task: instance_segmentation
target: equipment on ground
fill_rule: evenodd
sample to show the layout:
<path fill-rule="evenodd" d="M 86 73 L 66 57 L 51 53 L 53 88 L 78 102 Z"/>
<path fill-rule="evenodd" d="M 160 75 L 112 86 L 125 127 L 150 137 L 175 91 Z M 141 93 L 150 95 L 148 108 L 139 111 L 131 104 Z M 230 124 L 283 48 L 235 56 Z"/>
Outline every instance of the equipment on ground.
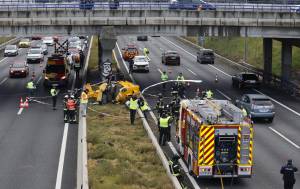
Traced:
<path fill-rule="evenodd" d="M 135 95 L 139 96 L 140 94 L 140 90 L 139 86 L 132 83 L 128 81 L 119 81 L 113 82 L 104 82 L 100 84 L 96 85 L 93 86 L 89 83 L 85 85 L 85 88 L 89 90 L 88 95 L 89 98 L 93 98 L 97 100 L 95 101 L 102 102 L 104 95 L 105 94 L 107 98 L 111 98 L 113 102 L 124 103 L 133 95 Z"/>
<path fill-rule="evenodd" d="M 190 100 L 181 100 L 180 116 L 176 130 L 176 135 L 179 149 L 184 158 L 188 166 L 189 171 L 198 177 L 204 178 L 221 177 L 227 177 L 231 178 L 236 177 L 251 177 L 252 173 L 253 159 L 253 126 L 251 122 L 248 118 L 243 116 L 242 111 L 227 100 L 194 100 L 196 99 Z"/>

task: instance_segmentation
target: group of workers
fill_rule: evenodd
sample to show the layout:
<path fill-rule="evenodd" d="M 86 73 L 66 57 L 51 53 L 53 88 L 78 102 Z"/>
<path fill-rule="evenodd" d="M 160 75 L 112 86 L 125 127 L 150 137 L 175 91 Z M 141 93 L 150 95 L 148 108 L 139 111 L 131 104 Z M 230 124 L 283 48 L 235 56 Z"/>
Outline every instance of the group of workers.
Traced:
<path fill-rule="evenodd" d="M 132 96 L 129 101 L 130 118 L 130 121 L 131 125 L 134 125 L 135 118 L 137 110 L 140 108 L 146 120 L 148 117 L 147 115 L 150 109 L 150 108 L 147 102 L 141 97 L 138 98 L 136 95 L 132 95 Z"/>

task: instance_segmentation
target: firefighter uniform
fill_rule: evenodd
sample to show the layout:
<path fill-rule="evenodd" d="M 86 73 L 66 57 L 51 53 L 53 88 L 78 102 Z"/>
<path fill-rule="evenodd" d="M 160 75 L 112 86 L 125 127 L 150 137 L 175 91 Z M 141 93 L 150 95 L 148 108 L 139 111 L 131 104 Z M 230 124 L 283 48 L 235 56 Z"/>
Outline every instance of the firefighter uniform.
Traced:
<path fill-rule="evenodd" d="M 293 189 L 293 187 L 296 181 L 294 174 L 294 173 L 298 171 L 298 169 L 292 165 L 292 160 L 288 160 L 288 163 L 284 166 L 282 166 L 280 173 L 283 174 L 284 188 L 285 189 Z"/>
<path fill-rule="evenodd" d="M 71 121 L 76 122 L 75 109 L 76 111 L 76 103 L 74 99 L 70 98 L 71 99 L 68 99 L 66 104 L 67 110 L 67 118 L 68 116 L 67 120 Z"/>
<path fill-rule="evenodd" d="M 138 98 L 137 100 L 136 96 L 134 96 L 130 98 L 129 106 L 130 112 L 130 117 L 131 125 L 135 125 L 134 124 L 135 119 L 136 111 L 138 108 Z"/>
<path fill-rule="evenodd" d="M 159 144 L 161 145 L 165 145 L 165 143 L 167 139 L 167 135 L 169 124 L 170 117 L 169 116 L 167 117 L 164 113 L 161 118 L 160 118 L 158 123 L 159 125 Z"/>
<path fill-rule="evenodd" d="M 161 81 L 164 82 L 168 80 L 168 76 L 166 72 L 164 71 L 161 75 Z M 166 90 L 166 83 L 163 83 L 162 86 L 163 90 Z"/>

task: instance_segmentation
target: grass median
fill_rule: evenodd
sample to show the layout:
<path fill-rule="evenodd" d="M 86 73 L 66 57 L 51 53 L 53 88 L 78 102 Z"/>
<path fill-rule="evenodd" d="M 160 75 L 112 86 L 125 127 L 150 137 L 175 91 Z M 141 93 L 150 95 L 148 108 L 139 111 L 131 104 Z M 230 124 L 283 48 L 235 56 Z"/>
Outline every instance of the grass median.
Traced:
<path fill-rule="evenodd" d="M 160 160 L 157 155 L 155 150 L 142 125 L 142 121 L 138 118 L 137 118 L 134 126 L 130 125 L 129 116 L 129 112 L 124 105 L 109 104 L 101 106 L 97 105 L 91 107 L 94 111 L 88 110 L 87 123 L 88 160 L 89 184 L 91 189 L 110 189 L 114 188 L 123 189 L 139 189 L 143 188 L 148 189 L 168 189 L 173 187 Z"/>
<path fill-rule="evenodd" d="M 14 38 L 15 37 L 0 37 L 0 44 L 2 44 Z"/>
<path fill-rule="evenodd" d="M 91 49 L 89 63 L 88 67 L 88 71 L 97 70 L 98 68 L 99 57 L 98 56 L 98 37 L 94 35 L 93 37 Z"/>

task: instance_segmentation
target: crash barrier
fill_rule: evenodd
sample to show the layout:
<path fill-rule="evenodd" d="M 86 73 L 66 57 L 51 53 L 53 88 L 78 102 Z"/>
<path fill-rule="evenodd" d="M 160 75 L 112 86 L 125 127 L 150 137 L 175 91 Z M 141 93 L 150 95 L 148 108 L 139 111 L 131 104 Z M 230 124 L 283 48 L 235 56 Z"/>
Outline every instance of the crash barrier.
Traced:
<path fill-rule="evenodd" d="M 253 66 L 244 62 L 236 62 L 228 59 L 216 53 L 215 52 L 215 56 L 221 59 L 225 60 L 225 61 L 238 66 L 245 71 L 250 71 L 258 75 L 261 79 L 265 77 L 266 78 L 268 78 L 268 80 L 263 80 L 264 84 L 270 85 L 278 89 L 282 89 L 288 94 L 292 96 L 299 96 L 300 98 L 300 85 L 294 82 L 290 81 L 284 81 L 283 78 L 273 74 L 268 74 L 264 73 L 264 70 L 257 68 L 256 68 Z M 200 46 L 189 41 L 188 40 L 181 37 L 179 37 L 180 40 L 187 43 L 191 44 L 197 48 L 203 49 L 201 48 L 204 48 Z"/>
<path fill-rule="evenodd" d="M 170 9 L 179 10 L 192 10 L 199 11 L 204 9 L 196 3 L 184 3 L 176 4 L 168 2 L 140 2 L 142 3 L 134 2 L 121 2 L 117 5 L 106 2 L 96 2 L 91 5 L 82 5 L 78 2 L 70 2 L 38 3 L 33 3 L 15 2 L 10 3 L 2 3 L 0 6 L 0 10 L 14 10 L 18 11 L 34 9 L 80 9 L 85 10 L 89 8 L 82 8 L 82 6 L 86 6 L 92 9 L 111 9 L 142 10 L 166 10 Z M 264 4 L 232 3 L 208 3 L 214 8 L 205 8 L 206 11 L 216 11 L 220 10 L 227 11 L 267 12 L 297 12 L 299 9 L 299 7 L 291 4 Z"/>
<path fill-rule="evenodd" d="M 4 50 L 7 45 L 13 44 L 18 42 L 23 38 L 21 37 L 18 37 L 14 38 L 6 42 L 1 44 L 0 46 L 0 50 Z"/>

